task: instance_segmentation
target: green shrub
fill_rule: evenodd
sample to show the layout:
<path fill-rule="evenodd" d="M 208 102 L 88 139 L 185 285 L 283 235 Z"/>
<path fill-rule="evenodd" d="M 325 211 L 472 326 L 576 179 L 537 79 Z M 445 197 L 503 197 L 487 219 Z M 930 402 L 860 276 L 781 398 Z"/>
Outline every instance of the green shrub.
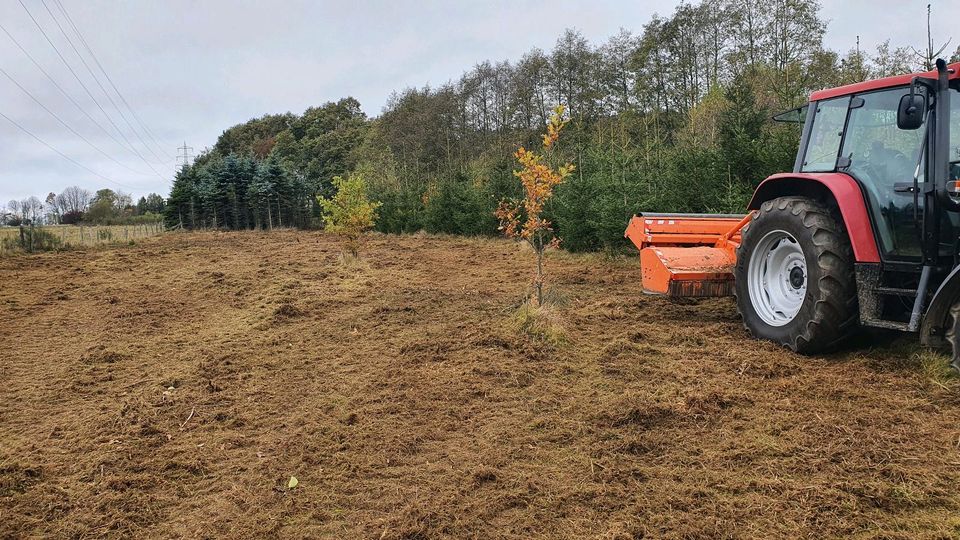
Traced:
<path fill-rule="evenodd" d="M 494 215 L 495 205 L 492 197 L 488 197 L 482 186 L 476 186 L 461 175 L 452 179 L 440 181 L 435 189 L 429 190 L 424 215 L 424 227 L 428 232 L 465 235 L 469 236 L 496 233 L 497 223 Z"/>
<path fill-rule="evenodd" d="M 424 228 L 424 206 L 422 200 L 422 193 L 417 189 L 410 187 L 378 187 L 371 190 L 371 199 L 378 201 L 382 204 L 378 211 L 379 217 L 375 225 L 376 230 L 386 233 L 400 234 L 405 233 L 413 233 Z"/>

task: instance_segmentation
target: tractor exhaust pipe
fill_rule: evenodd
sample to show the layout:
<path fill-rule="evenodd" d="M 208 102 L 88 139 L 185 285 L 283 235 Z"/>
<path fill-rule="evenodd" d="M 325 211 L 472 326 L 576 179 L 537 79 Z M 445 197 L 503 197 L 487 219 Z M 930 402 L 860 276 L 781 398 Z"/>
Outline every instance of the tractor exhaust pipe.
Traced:
<path fill-rule="evenodd" d="M 936 64 L 938 75 L 936 97 L 936 106 L 934 114 L 934 127 L 935 131 L 932 164 L 932 171 L 935 188 L 939 199 L 946 209 L 955 212 L 960 210 L 960 200 L 952 197 L 947 185 L 949 180 L 950 142 L 950 107 L 951 93 L 949 87 L 949 78 L 950 72 L 944 59 L 937 59 Z"/>

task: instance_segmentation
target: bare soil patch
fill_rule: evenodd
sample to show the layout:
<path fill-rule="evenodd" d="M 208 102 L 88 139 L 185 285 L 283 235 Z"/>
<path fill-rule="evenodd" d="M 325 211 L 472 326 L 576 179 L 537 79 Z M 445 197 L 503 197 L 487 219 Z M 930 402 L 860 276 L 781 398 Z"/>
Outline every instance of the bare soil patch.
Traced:
<path fill-rule="evenodd" d="M 0 537 L 138 537 L 547 538 L 747 538 L 770 537 L 946 538 L 960 536 L 960 388 L 955 379 L 940 376 L 910 342 L 870 334 L 836 355 L 807 358 L 749 339 L 728 299 L 674 302 L 641 294 L 637 261 L 552 253 L 547 260 L 548 277 L 564 300 L 555 310 L 563 325 L 564 339 L 541 346 L 512 321 L 531 274 L 531 255 L 512 242 L 455 238 L 375 236 L 358 262 L 341 263 L 335 240 L 316 232 L 168 234 L 133 247 L 0 259 Z"/>

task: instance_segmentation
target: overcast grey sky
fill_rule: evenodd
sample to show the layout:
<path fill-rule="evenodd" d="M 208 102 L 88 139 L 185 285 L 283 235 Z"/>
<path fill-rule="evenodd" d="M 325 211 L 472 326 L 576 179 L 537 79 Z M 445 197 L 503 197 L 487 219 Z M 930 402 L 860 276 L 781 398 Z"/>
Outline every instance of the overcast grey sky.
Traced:
<path fill-rule="evenodd" d="M 121 189 L 139 196 L 153 191 L 167 196 L 178 146 L 185 142 L 197 152 L 213 144 L 224 128 L 266 113 L 295 112 L 349 95 L 357 97 L 367 115 L 378 116 L 390 92 L 412 86 L 437 85 L 456 78 L 480 60 L 515 60 L 535 46 L 548 51 L 566 26 L 576 28 L 596 44 L 624 28 L 638 33 L 656 11 L 667 16 L 678 2 L 587 0 L 438 1 L 376 0 L 326 1 L 161 1 L 59 0 L 115 84 L 151 133 L 144 133 L 137 119 L 126 113 L 136 132 L 116 114 L 51 18 L 51 11 L 69 33 L 70 27 L 53 0 L 0 0 L 0 24 L 103 129 L 72 105 L 0 28 L 0 112 L 92 172 L 72 163 L 0 117 L 0 205 L 10 199 L 61 191 L 66 186 Z M 866 49 L 888 38 L 894 46 L 922 44 L 925 38 L 924 13 L 927 0 L 823 0 L 822 16 L 829 21 L 825 45 L 841 52 L 851 49 L 858 33 Z M 960 21 L 960 1 L 933 0 L 935 36 L 942 41 L 951 37 L 948 20 Z M 105 118 L 31 20 L 29 11 L 115 122 L 122 136 Z M 93 148 L 54 119 L 12 82 L 10 77 L 98 148 Z"/>

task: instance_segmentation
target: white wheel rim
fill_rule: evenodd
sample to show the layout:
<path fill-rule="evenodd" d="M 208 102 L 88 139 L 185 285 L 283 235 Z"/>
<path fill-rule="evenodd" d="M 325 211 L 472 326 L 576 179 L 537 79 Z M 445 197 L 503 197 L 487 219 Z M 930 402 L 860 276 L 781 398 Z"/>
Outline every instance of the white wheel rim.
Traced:
<path fill-rule="evenodd" d="M 793 236 L 783 230 L 776 230 L 768 233 L 760 240 L 751 255 L 747 271 L 748 289 L 751 303 L 758 316 L 766 323 L 772 326 L 782 326 L 793 320 L 801 308 L 807 289 L 807 266 L 801 247 Z"/>

